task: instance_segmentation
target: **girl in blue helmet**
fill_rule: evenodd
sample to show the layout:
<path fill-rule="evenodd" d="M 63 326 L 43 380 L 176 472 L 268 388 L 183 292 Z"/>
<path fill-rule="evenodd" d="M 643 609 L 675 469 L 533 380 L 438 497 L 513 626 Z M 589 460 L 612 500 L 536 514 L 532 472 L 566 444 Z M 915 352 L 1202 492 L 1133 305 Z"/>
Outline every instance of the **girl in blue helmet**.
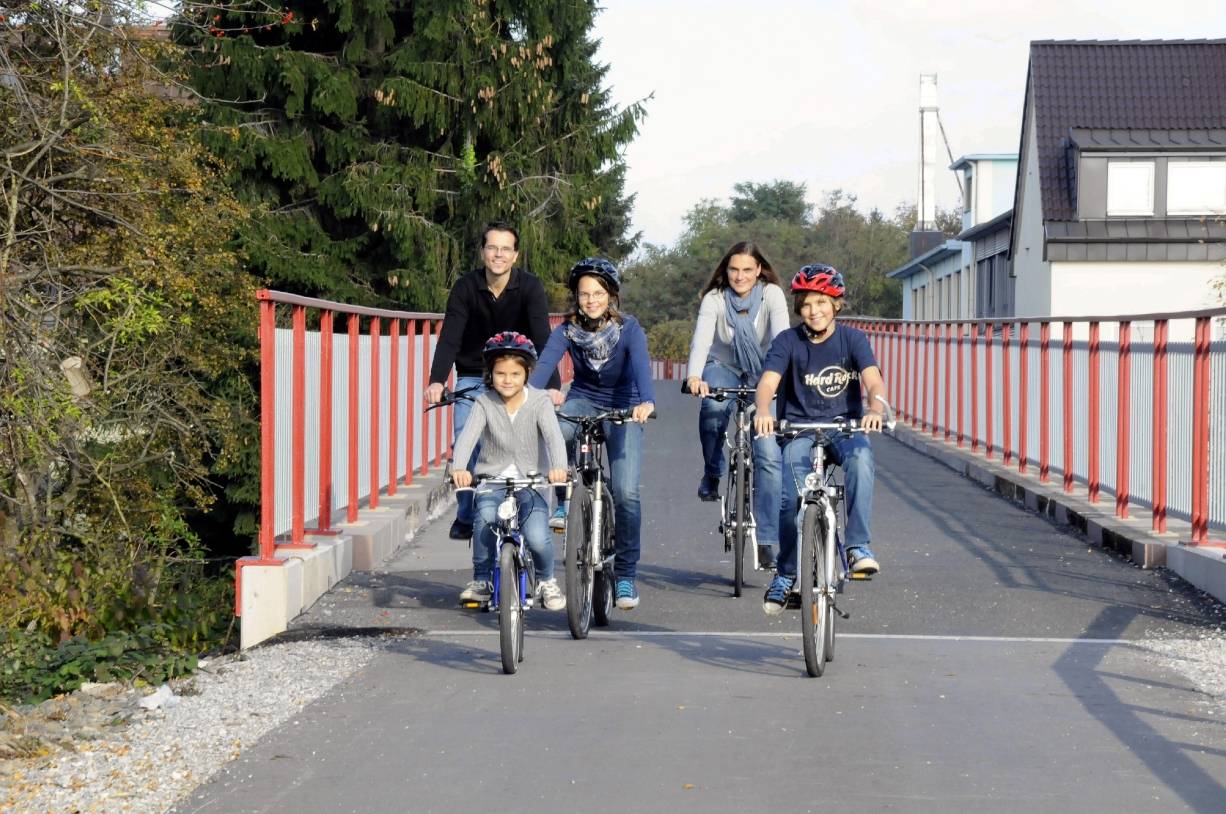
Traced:
<path fill-rule="evenodd" d="M 645 331 L 635 318 L 618 311 L 620 280 L 616 266 L 602 258 L 585 258 L 570 269 L 568 283 L 574 300 L 570 315 L 551 334 L 529 383 L 534 387 L 544 387 L 566 353 L 571 355 L 575 377 L 566 396 L 556 390 L 550 391 L 561 412 L 573 416 L 593 414 L 611 409 L 631 409 L 634 423 L 609 426 L 606 440 L 611 470 L 611 487 L 615 508 L 615 605 L 622 609 L 634 609 L 640 602 L 635 582 L 640 551 L 641 512 L 639 490 L 641 466 L 643 424 L 654 411 L 654 393 Z M 565 508 L 560 504 L 551 523 L 565 524 Z M 574 424 L 563 421 L 563 432 L 569 442 L 573 438 Z"/>
<path fill-rule="evenodd" d="M 539 451 L 543 440 L 548 456 L 548 479 L 553 483 L 564 483 L 567 477 L 565 443 L 549 396 L 544 391 L 525 386 L 538 357 L 534 345 L 527 337 L 514 331 L 503 331 L 490 338 L 483 347 L 485 390 L 475 401 L 455 445 L 455 462 L 469 461 L 478 442 L 480 449 L 474 469 L 478 475 L 521 477 L 540 470 Z M 536 489 L 522 489 L 518 494 L 520 528 L 530 550 L 543 607 L 551 611 L 565 608 L 565 597 L 554 577 L 554 546 L 547 526 L 548 502 Z M 502 495 L 494 492 L 476 495 L 473 546 L 473 579 L 460 594 L 461 604 L 482 606 L 491 600 L 495 537 L 492 527 Z M 474 474 L 464 469 L 452 471 L 452 479 L 457 487 L 471 486 Z"/>

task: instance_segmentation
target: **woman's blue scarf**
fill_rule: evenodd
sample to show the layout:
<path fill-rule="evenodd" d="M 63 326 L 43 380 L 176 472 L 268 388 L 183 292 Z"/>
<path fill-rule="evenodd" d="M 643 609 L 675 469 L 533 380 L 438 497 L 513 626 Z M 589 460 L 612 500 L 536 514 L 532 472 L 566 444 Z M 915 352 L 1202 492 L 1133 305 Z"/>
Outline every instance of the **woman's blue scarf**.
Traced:
<path fill-rule="evenodd" d="M 566 324 L 565 332 L 572 345 L 577 346 L 593 369 L 598 371 L 609 358 L 620 337 L 621 326 L 617 321 L 609 319 L 603 328 L 596 331 L 587 331 L 574 322 Z"/>
<path fill-rule="evenodd" d="M 757 282 L 744 298 L 737 296 L 731 287 L 724 288 L 724 293 L 728 321 L 733 330 L 731 346 L 735 363 L 743 374 L 747 374 L 751 382 L 756 382 L 761 373 L 764 356 L 755 323 L 762 304 L 764 287 L 761 282 Z"/>

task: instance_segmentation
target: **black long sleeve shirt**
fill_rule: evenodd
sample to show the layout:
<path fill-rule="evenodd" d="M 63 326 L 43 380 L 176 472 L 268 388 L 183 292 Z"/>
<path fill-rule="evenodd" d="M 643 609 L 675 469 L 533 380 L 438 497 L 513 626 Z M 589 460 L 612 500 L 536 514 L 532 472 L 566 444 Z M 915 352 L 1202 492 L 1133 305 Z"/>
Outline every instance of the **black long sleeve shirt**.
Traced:
<path fill-rule="evenodd" d="M 510 330 L 518 331 L 531 339 L 539 354 L 549 337 L 548 302 L 543 285 L 539 278 L 516 267 L 512 269 L 506 286 L 496 299 L 489 290 L 483 268 L 468 273 L 459 278 L 450 292 L 440 335 L 431 366 L 429 383 L 446 383 L 453 363 L 458 376 L 481 376 L 484 369 L 482 350 L 489 337 L 501 331 Z M 555 372 L 548 386 L 557 388 L 559 381 Z"/>

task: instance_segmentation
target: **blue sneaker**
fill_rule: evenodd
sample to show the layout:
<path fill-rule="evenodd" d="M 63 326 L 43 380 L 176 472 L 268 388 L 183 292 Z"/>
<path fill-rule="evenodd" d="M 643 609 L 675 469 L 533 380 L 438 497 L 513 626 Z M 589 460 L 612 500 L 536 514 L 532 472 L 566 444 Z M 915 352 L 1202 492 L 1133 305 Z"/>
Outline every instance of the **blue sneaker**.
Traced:
<path fill-rule="evenodd" d="M 764 596 L 763 609 L 766 614 L 771 616 L 778 615 L 783 611 L 787 603 L 789 595 L 795 582 L 795 577 L 777 574 L 772 580 Z"/>
<path fill-rule="evenodd" d="M 555 509 L 548 522 L 550 528 L 556 530 L 565 530 L 567 522 L 567 508 L 565 504 L 559 504 Z"/>
<path fill-rule="evenodd" d="M 640 598 L 633 579 L 625 578 L 618 578 L 616 581 L 616 596 L 615 605 L 620 609 L 628 610 L 636 608 L 639 604 Z"/>
<path fill-rule="evenodd" d="M 846 553 L 849 563 L 851 573 L 866 576 L 876 575 L 880 570 L 878 562 L 870 548 L 866 545 L 849 548 Z"/>

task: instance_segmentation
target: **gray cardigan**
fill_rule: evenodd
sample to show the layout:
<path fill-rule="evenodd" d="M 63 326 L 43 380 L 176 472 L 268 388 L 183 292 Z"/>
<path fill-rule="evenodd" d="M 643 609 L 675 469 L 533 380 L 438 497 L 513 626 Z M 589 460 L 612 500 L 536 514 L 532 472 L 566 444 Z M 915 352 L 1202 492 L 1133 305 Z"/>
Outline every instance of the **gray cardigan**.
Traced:
<path fill-rule="evenodd" d="M 691 344 L 687 375 L 701 377 L 704 368 L 708 361 L 717 361 L 735 370 L 736 366 L 731 344 L 733 337 L 733 330 L 728 320 L 723 289 L 716 289 L 709 292 L 702 298 Z M 789 328 L 789 319 L 785 295 L 779 286 L 765 282 L 764 297 L 755 324 L 763 353 L 769 348 L 776 335 Z"/>
<path fill-rule="evenodd" d="M 540 464 L 541 440 L 545 442 L 550 468 L 563 469 L 567 464 L 565 444 L 551 399 L 545 391 L 525 387 L 526 398 L 513 423 L 500 396 L 493 390 L 485 392 L 475 400 L 453 449 L 453 460 L 463 466 L 468 462 L 476 445 L 480 442 L 481 448 L 474 474 L 485 475 L 498 475 L 514 464 L 524 476 L 530 472 L 548 473 Z"/>

